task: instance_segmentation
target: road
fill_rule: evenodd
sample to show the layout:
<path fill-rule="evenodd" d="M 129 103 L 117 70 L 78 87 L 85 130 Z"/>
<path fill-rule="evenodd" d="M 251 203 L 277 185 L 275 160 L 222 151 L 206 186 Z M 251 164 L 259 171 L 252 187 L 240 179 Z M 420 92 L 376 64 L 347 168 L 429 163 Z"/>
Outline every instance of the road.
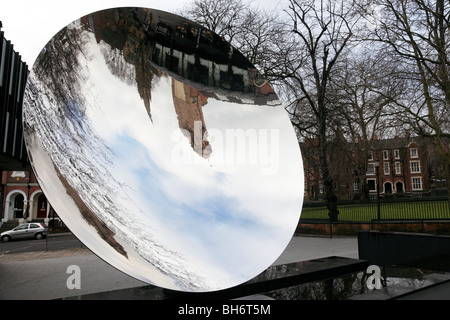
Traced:
<path fill-rule="evenodd" d="M 82 243 L 72 234 L 68 233 L 59 235 L 55 234 L 53 235 L 49 235 L 46 239 L 36 240 L 18 240 L 7 242 L 0 242 L 0 256 L 7 254 L 41 251 L 52 250 L 68 249 L 73 248 L 82 248 Z"/>

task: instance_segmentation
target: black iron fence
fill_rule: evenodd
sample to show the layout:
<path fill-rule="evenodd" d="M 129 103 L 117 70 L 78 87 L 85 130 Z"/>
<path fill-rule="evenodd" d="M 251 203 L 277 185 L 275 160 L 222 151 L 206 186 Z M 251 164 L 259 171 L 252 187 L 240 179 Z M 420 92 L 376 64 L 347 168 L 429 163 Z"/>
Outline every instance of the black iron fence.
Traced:
<path fill-rule="evenodd" d="M 415 220 L 450 219 L 450 206 L 448 197 L 437 197 L 435 198 L 399 199 L 387 199 L 373 200 L 364 202 L 360 201 L 341 201 L 337 203 L 339 213 L 337 222 L 371 222 L 374 220 Z M 300 222 L 315 221 L 329 221 L 328 210 L 326 202 L 305 202 L 301 214 Z"/>

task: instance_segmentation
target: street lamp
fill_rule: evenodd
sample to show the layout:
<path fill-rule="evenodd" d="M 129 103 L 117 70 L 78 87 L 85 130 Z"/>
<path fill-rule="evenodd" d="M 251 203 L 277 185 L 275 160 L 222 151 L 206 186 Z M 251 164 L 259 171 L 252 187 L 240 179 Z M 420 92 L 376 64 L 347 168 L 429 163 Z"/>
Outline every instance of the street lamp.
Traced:
<path fill-rule="evenodd" d="M 375 160 L 374 163 L 375 168 L 376 172 L 377 182 L 377 217 L 379 221 L 381 219 L 380 214 L 380 196 L 379 179 L 379 168 L 380 164 L 379 160 Z"/>

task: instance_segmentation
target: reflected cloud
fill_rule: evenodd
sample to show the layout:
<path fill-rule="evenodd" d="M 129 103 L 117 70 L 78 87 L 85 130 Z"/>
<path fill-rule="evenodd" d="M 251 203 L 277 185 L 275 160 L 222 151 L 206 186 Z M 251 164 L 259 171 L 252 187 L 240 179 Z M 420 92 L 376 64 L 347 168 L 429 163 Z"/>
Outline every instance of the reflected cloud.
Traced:
<path fill-rule="evenodd" d="M 25 139 L 31 162 L 42 189 L 57 212 L 74 234 L 97 255 L 117 268 L 143 281 L 170 289 L 186 291 L 212 291 L 238 285 L 254 277 L 270 265 L 286 247 L 294 231 L 300 215 L 303 192 L 303 173 L 299 145 L 283 107 L 267 82 L 261 82 L 255 69 L 243 56 L 217 35 L 181 17 L 155 10 L 140 8 L 116 8 L 92 13 L 70 24 L 53 37 L 40 54 L 29 76 L 23 107 Z"/>

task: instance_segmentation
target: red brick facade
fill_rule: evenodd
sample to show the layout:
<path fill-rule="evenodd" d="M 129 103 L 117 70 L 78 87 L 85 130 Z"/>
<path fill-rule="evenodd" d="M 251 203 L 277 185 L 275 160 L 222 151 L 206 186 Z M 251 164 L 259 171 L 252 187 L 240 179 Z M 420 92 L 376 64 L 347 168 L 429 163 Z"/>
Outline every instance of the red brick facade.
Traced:
<path fill-rule="evenodd" d="M 19 220 L 24 218 L 29 221 L 49 218 L 53 213 L 49 204 L 45 196 L 39 186 L 33 173 L 29 171 L 3 171 L 1 177 L 1 215 L 2 221 Z"/>
<path fill-rule="evenodd" d="M 330 150 L 329 155 L 330 170 L 334 183 L 335 191 L 339 200 L 350 200 L 361 199 L 363 183 L 365 182 L 368 189 L 369 198 L 376 198 L 378 185 L 381 198 L 413 196 L 438 195 L 446 193 L 445 187 L 441 182 L 444 175 L 444 170 L 437 156 L 431 141 L 420 137 L 407 137 L 372 141 L 367 160 L 367 171 L 363 173 L 357 171 L 345 152 L 353 148 L 340 146 L 334 143 Z M 311 146 L 313 142 L 308 142 L 303 151 L 303 157 L 305 172 L 305 200 L 322 200 L 324 196 L 319 177 L 319 170 L 318 161 Z M 378 177 L 376 166 L 378 162 Z"/>

